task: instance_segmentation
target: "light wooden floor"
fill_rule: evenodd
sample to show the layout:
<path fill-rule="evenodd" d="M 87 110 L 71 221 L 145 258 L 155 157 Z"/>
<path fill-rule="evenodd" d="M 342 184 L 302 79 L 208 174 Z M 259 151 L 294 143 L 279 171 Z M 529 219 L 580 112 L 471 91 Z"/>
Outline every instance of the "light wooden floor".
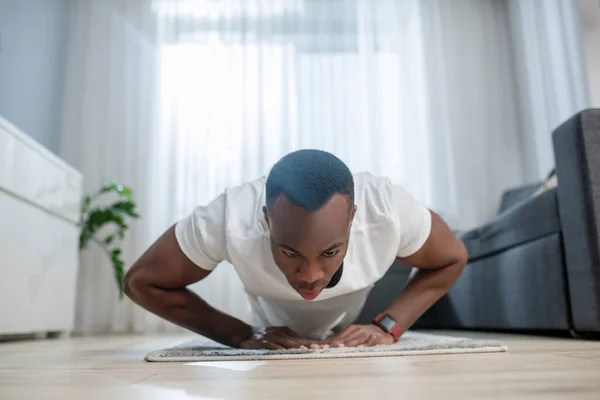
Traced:
<path fill-rule="evenodd" d="M 0 399 L 76 399 L 81 400 L 104 399 L 265 399 L 397 399 L 529 399 L 600 399 L 600 342 L 488 334 L 461 333 L 456 335 L 504 340 L 509 346 L 509 353 L 401 357 L 342 360 L 308 360 L 257 362 L 237 362 L 204 366 L 173 363 L 147 363 L 142 360 L 145 352 L 188 339 L 184 336 L 156 337 L 115 336 L 99 338 L 86 338 L 0 343 Z"/>

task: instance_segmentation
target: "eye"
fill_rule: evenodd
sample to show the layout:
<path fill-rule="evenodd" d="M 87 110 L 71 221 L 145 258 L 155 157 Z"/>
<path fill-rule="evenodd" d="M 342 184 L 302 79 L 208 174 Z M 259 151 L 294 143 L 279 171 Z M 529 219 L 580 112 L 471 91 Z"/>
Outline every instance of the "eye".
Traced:
<path fill-rule="evenodd" d="M 298 256 L 298 253 L 289 252 L 284 250 L 281 250 L 283 254 L 290 258 L 293 258 Z"/>
<path fill-rule="evenodd" d="M 339 252 L 339 250 L 331 250 L 333 251 L 324 252 L 323 255 L 324 257 L 328 257 L 328 258 L 336 256 Z"/>

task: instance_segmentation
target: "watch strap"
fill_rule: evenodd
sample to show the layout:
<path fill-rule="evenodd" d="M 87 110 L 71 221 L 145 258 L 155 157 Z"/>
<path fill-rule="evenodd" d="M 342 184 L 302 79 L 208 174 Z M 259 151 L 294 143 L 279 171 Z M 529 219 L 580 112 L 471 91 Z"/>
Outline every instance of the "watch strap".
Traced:
<path fill-rule="evenodd" d="M 374 318 L 373 323 L 389 334 L 394 338 L 394 342 L 398 341 L 402 333 L 401 325 L 398 323 L 386 313 L 381 313 Z"/>

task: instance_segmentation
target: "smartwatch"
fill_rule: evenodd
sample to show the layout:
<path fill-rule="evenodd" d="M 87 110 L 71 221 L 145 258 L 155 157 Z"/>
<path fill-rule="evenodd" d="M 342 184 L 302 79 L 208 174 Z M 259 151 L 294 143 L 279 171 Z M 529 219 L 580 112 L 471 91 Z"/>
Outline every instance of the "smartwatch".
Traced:
<path fill-rule="evenodd" d="M 398 323 L 386 313 L 382 313 L 376 316 L 372 322 L 384 331 L 388 333 L 393 336 L 395 342 L 397 342 L 402 332 L 400 324 Z"/>

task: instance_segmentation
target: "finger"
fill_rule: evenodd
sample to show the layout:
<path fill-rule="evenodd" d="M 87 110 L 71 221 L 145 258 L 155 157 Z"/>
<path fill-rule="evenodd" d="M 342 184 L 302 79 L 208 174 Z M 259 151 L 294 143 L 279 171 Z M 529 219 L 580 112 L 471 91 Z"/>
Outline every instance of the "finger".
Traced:
<path fill-rule="evenodd" d="M 331 340 L 319 343 L 323 348 L 336 347 L 344 347 L 344 340 L 338 339 L 334 340 Z"/>
<path fill-rule="evenodd" d="M 300 348 L 305 349 L 309 348 L 315 344 L 312 340 L 302 338 L 298 336 L 298 337 L 289 336 L 285 331 L 273 331 L 273 337 L 276 342 L 286 346 L 288 348 Z"/>
<path fill-rule="evenodd" d="M 290 343 L 294 343 L 293 347 L 289 348 L 312 349 L 330 348 L 329 345 L 321 342 L 303 338 L 298 336 L 299 337 L 292 337 L 283 332 L 279 331 L 280 332 L 273 332 L 274 338 L 281 338 L 276 340 L 280 343 L 285 343 L 287 347 L 287 345 L 292 346 L 292 344 Z"/>
<path fill-rule="evenodd" d="M 261 348 L 266 349 L 277 350 L 281 350 L 285 349 L 285 347 L 277 343 L 269 341 L 264 341 L 264 343 L 265 347 L 261 347 Z"/>
<path fill-rule="evenodd" d="M 309 347 L 316 343 L 315 342 L 311 340 L 303 338 L 290 338 L 300 346 L 302 346 Z"/>
<path fill-rule="evenodd" d="M 367 340 L 364 344 L 366 346 L 375 346 L 380 344 L 380 337 L 374 334 L 370 334 Z"/>
<path fill-rule="evenodd" d="M 345 338 L 335 337 L 332 336 L 324 340 L 318 342 L 318 344 L 324 347 L 324 348 L 333 347 L 343 347 Z"/>
<path fill-rule="evenodd" d="M 359 328 L 355 325 L 351 325 L 347 327 L 331 336 L 330 338 L 334 339 L 338 339 L 346 337 L 354 332 Z"/>
<path fill-rule="evenodd" d="M 342 341 L 345 345 L 346 344 L 356 339 L 365 335 L 369 335 L 367 334 L 369 333 L 362 330 L 358 330 L 348 335 L 342 339 Z"/>
<path fill-rule="evenodd" d="M 285 348 L 289 349 L 300 348 L 307 348 L 309 347 L 299 342 L 295 339 L 288 336 L 280 335 L 273 335 L 275 336 L 269 338 L 270 341 L 284 347 Z"/>
<path fill-rule="evenodd" d="M 282 332 L 286 334 L 291 337 L 296 338 L 300 338 L 300 335 L 298 334 L 290 328 L 286 326 L 284 326 L 281 330 L 280 332 Z"/>
<path fill-rule="evenodd" d="M 288 348 L 309 348 L 314 342 L 310 340 L 299 337 L 290 336 L 283 332 L 276 332 L 273 337 L 279 338 L 286 343 L 287 346 L 292 346 Z"/>
<path fill-rule="evenodd" d="M 345 346 L 350 347 L 356 347 L 362 345 L 367 342 L 368 338 L 369 340 L 369 335 L 365 333 L 360 333 L 360 334 L 349 339 L 344 342 Z"/>
<path fill-rule="evenodd" d="M 301 336 L 290 328 L 288 327 L 283 327 L 281 330 L 276 332 L 278 334 L 282 334 L 286 337 L 291 338 L 301 345 L 306 346 L 308 347 L 314 343 L 314 341 L 301 337 Z"/>
<path fill-rule="evenodd" d="M 358 331 L 360 327 L 356 325 L 351 325 L 339 332 L 331 336 L 327 339 L 321 342 L 322 343 L 330 344 L 335 343 L 342 343 L 348 338 Z"/>
<path fill-rule="evenodd" d="M 340 332 L 340 336 L 341 338 L 345 338 L 349 337 L 358 332 L 363 328 L 359 325 L 351 325 L 349 326 Z"/>

